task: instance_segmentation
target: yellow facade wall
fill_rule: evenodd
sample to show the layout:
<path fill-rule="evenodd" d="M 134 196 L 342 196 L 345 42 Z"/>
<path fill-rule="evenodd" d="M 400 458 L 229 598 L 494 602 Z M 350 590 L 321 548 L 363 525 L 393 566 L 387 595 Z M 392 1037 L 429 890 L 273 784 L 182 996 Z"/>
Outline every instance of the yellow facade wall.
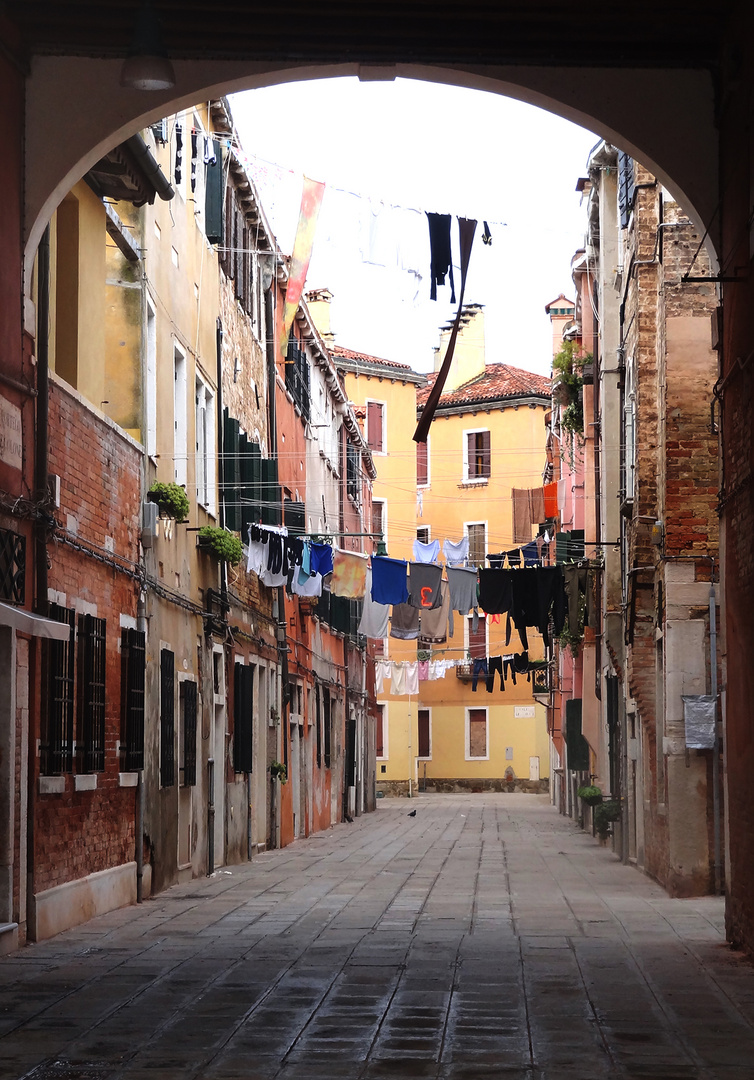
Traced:
<path fill-rule="evenodd" d="M 434 418 L 428 442 L 429 480 L 417 500 L 415 427 L 416 421 L 416 383 L 347 373 L 346 382 L 349 399 L 365 407 L 370 399 L 385 402 L 386 452 L 374 455 L 378 473 L 372 497 L 385 500 L 388 555 L 410 560 L 417 529 L 429 529 L 429 539 L 460 541 L 470 524 L 484 523 L 489 553 L 513 548 L 511 488 L 542 486 L 545 402 L 515 401 Z M 377 761 L 377 780 L 387 791 L 405 792 L 428 780 L 460 780 L 469 783 L 503 780 L 510 769 L 517 780 L 548 779 L 549 761 L 545 708 L 533 700 L 532 685 L 523 675 L 500 691 L 497 675 L 493 692 L 488 694 L 482 677 L 476 691 L 451 668 L 441 680 L 421 682 L 419 699 L 391 695 L 390 679 L 377 696 L 384 709 L 384 756 Z M 467 432 L 490 430 L 491 474 L 486 482 L 466 483 L 464 467 Z M 473 323 L 466 329 L 452 384 L 456 387 L 461 372 L 468 378 L 479 378 L 483 338 Z M 469 644 L 468 620 L 455 614 L 454 633 L 444 645 L 432 646 L 432 658 L 465 660 Z M 487 709 L 487 752 L 483 760 L 469 758 L 467 720 L 469 709 Z M 505 646 L 505 616 L 496 621 L 487 620 L 487 652 L 491 657 L 523 650 L 515 629 L 509 646 Z M 418 642 L 387 638 L 385 656 L 392 661 L 416 661 Z M 418 709 L 430 710 L 431 757 L 418 759 Z M 541 659 L 545 651 L 539 634 L 529 631 L 529 658 Z"/>

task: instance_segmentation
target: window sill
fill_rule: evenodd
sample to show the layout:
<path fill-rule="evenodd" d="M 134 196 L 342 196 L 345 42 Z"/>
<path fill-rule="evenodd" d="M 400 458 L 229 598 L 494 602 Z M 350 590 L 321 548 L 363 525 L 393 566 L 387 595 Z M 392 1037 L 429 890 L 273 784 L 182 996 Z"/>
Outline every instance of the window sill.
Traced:
<path fill-rule="evenodd" d="M 126 787 L 134 787 L 138 786 L 138 772 L 119 772 L 119 786 L 123 788 Z"/>
<path fill-rule="evenodd" d="M 74 776 L 74 791 L 86 791 L 95 790 L 98 786 L 96 773 L 91 773 L 89 774 L 78 774 Z"/>
<path fill-rule="evenodd" d="M 39 795 L 58 794 L 64 793 L 66 789 L 66 775 L 60 775 L 56 776 L 39 776 Z"/>
<path fill-rule="evenodd" d="M 488 486 L 489 482 L 489 478 L 479 478 L 477 479 L 466 479 L 457 485 L 459 489 L 473 488 L 485 486 Z"/>

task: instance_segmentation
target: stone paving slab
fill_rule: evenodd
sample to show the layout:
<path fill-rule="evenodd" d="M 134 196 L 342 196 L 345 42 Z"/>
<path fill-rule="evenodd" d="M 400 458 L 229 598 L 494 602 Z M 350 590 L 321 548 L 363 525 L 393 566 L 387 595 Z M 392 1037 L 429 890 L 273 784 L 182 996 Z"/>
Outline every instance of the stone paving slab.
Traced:
<path fill-rule="evenodd" d="M 754 966 L 724 943 L 721 899 L 670 900 L 660 888 L 556 813 L 542 796 L 499 794 L 422 796 L 414 802 L 382 800 L 376 813 L 199 881 L 176 887 L 139 906 L 110 913 L 65 934 L 0 959 L 0 1080 L 465 1080 L 754 1080 Z"/>

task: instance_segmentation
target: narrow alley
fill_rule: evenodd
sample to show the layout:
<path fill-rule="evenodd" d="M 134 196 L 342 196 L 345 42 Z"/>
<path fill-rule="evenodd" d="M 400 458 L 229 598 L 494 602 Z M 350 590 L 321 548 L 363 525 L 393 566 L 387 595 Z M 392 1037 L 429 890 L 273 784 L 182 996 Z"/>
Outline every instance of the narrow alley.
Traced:
<path fill-rule="evenodd" d="M 120 909 L 0 960 L 0 1076 L 5 1080 L 130 1080 L 137 1077 L 267 1080 L 402 1077 L 527 1080 L 597 1080 L 604 1077 L 641 1077 L 661 1080 L 749 1080 L 754 1074 L 754 967 L 724 944 L 722 898 L 675 900 L 557 812 L 544 795 L 480 794 L 381 800 L 377 812 L 201 880 L 174 887 L 141 905 Z"/>

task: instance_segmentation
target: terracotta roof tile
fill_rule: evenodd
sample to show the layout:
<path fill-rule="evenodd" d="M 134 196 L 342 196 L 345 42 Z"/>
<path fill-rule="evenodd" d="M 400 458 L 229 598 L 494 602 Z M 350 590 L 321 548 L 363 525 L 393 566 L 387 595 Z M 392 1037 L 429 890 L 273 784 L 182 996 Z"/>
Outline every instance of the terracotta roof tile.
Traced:
<path fill-rule="evenodd" d="M 439 406 L 444 407 L 533 395 L 551 397 L 551 379 L 501 363 L 492 363 L 487 366 L 484 374 L 451 392 L 441 395 Z M 438 373 L 434 372 L 427 375 L 428 383 L 417 392 L 417 408 L 423 408 Z"/>
<path fill-rule="evenodd" d="M 362 353 L 336 345 L 332 345 L 328 348 L 333 357 L 341 357 L 344 359 L 366 364 L 375 364 L 386 367 L 395 368 L 400 370 L 409 371 L 413 373 L 413 369 L 408 365 Z"/>

